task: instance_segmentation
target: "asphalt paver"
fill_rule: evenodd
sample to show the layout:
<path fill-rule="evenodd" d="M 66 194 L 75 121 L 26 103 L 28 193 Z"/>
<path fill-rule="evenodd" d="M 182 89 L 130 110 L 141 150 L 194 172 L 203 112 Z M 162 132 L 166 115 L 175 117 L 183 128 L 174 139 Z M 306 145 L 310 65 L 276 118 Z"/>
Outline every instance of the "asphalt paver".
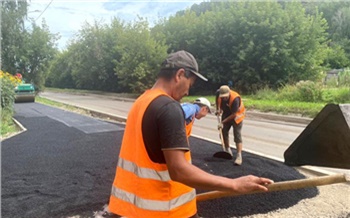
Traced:
<path fill-rule="evenodd" d="M 20 134 L 3 141 L 1 147 L 2 175 L 1 179 L 2 185 L 1 200 L 2 217 L 8 218 L 23 217 L 93 217 L 94 212 L 100 210 L 108 201 L 124 130 L 124 124 L 107 122 L 82 115 L 35 103 L 15 104 L 15 118 L 28 130 Z M 272 179 L 276 182 L 305 178 L 304 176 L 294 169 L 276 161 L 249 153 L 243 151 L 243 162 L 242 166 L 233 165 L 233 160 L 226 160 L 213 157 L 214 153 L 221 150 L 220 145 L 199 138 L 189 137 L 193 164 L 207 172 L 232 178 L 251 174 Z M 291 207 L 303 199 L 316 197 L 318 193 L 317 188 L 306 188 L 304 189 L 221 198 L 198 203 L 199 215 L 203 217 L 241 217 L 261 213 L 265 213 L 279 209 Z M 197 190 L 198 194 L 206 190 Z"/>

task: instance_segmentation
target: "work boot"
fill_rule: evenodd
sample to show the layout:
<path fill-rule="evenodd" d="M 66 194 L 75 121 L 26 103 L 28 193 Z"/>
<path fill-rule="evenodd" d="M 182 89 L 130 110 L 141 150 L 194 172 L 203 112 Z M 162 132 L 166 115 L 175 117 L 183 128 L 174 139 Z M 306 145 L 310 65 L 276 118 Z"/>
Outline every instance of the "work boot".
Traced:
<path fill-rule="evenodd" d="M 234 163 L 237 165 L 241 165 L 242 163 L 242 158 L 241 154 L 237 154 L 237 155 L 236 159 Z"/>

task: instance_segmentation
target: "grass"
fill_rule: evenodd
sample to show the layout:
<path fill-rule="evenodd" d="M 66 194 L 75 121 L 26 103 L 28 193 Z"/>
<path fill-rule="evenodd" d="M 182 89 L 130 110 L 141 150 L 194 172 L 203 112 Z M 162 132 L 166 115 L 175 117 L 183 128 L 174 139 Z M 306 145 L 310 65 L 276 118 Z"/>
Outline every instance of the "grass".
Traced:
<path fill-rule="evenodd" d="M 21 130 L 20 129 L 17 125 L 16 125 L 12 119 L 12 112 L 7 110 L 1 110 L 1 139 L 5 138 Z"/>
<path fill-rule="evenodd" d="M 247 110 L 257 110 L 263 112 L 272 112 L 285 115 L 299 115 L 312 118 L 316 116 L 321 110 L 325 105 L 324 103 L 302 102 L 279 101 L 273 100 L 261 100 L 249 99 L 245 99 L 244 101 L 245 107 L 246 105 Z"/>
<path fill-rule="evenodd" d="M 66 104 L 54 101 L 38 96 L 37 96 L 35 100 L 38 104 L 39 103 L 55 107 L 60 108 L 64 110 L 70 111 L 82 114 L 89 115 L 90 115 L 89 111 Z"/>
<path fill-rule="evenodd" d="M 303 116 L 311 118 L 315 117 L 320 110 L 327 104 L 323 103 L 303 102 L 293 101 L 289 101 L 267 100 L 258 100 L 253 98 L 249 96 L 242 96 L 243 102 L 247 110 L 255 110 L 263 112 L 271 112 L 284 115 L 292 115 Z M 182 102 L 193 102 L 196 98 L 201 97 L 205 97 L 210 101 L 212 105 L 215 105 L 215 96 L 187 96 L 182 99 Z"/>

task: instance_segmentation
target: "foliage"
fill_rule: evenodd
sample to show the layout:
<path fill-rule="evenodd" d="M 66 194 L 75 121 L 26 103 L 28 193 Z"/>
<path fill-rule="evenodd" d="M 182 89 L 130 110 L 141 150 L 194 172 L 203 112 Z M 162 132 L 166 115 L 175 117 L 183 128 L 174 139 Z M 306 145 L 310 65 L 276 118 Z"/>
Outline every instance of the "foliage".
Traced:
<path fill-rule="evenodd" d="M 41 88 L 43 87 L 46 76 L 48 63 L 53 57 L 56 51 L 55 46 L 55 42 L 58 37 L 50 33 L 47 25 L 46 25 L 44 21 L 41 27 L 38 26 L 31 20 L 32 26 L 31 28 L 24 26 L 26 20 L 30 22 L 27 16 L 28 1 L 9 0 L 5 0 L 1 2 L 1 25 L 2 29 L 1 33 L 2 63 L 2 70 L 14 73 L 20 72 L 27 82 L 34 83 L 36 87 Z"/>
<path fill-rule="evenodd" d="M 9 73 L 4 73 L 4 72 L 0 70 L 0 83 L 1 105 L 1 137 L 2 137 L 16 130 L 16 126 L 13 124 L 12 120 L 12 116 L 14 112 L 15 90 L 15 88 L 21 81 L 20 77 L 14 76 Z"/>
<path fill-rule="evenodd" d="M 340 69 L 344 67 L 345 66 L 350 66 L 350 59 L 348 58 L 347 57 L 345 51 L 340 45 L 336 44 L 333 43 L 326 51 L 326 58 L 324 63 L 322 65 L 329 69 Z"/>
<path fill-rule="evenodd" d="M 50 62 L 49 74 L 45 82 L 45 85 L 49 87 L 66 88 L 75 88 L 76 86 L 71 73 L 73 67 L 73 63 L 71 62 L 72 50 L 68 50 L 70 51 L 62 51 L 61 53 L 57 54 L 56 58 Z"/>
<path fill-rule="evenodd" d="M 341 88 L 331 88 L 323 89 L 322 96 L 323 102 L 328 103 L 333 103 L 337 104 L 344 103 L 350 103 L 350 87 L 343 87 Z"/>
<path fill-rule="evenodd" d="M 268 100 L 257 100 L 250 98 L 246 99 L 245 98 L 244 104 L 248 111 L 249 110 L 256 110 L 264 112 L 272 112 L 286 115 L 290 114 L 295 115 L 300 115 L 308 117 L 315 117 L 319 112 L 325 105 L 324 103 L 303 102 L 293 101 Z"/>
<path fill-rule="evenodd" d="M 346 86 L 350 87 L 350 68 L 347 68 L 345 69 L 341 72 L 340 72 L 338 76 L 339 77 L 338 81 L 339 79 L 339 86 Z M 350 93 L 349 94 L 350 96 Z"/>
<path fill-rule="evenodd" d="M 334 87 L 334 88 L 338 87 L 338 78 L 334 76 L 335 77 L 332 77 L 328 79 L 325 81 L 325 85 L 328 87 Z"/>
<path fill-rule="evenodd" d="M 50 74 L 47 83 L 48 86 L 67 88 L 72 88 L 107 91 L 141 93 L 146 89 L 151 87 L 155 80 L 160 63 L 166 56 L 166 47 L 160 42 L 153 39 L 150 35 L 150 31 L 148 27 L 148 23 L 140 18 L 137 22 L 125 24 L 118 19 L 113 19 L 110 25 L 95 21 L 93 25 L 86 23 L 77 36 L 70 44 L 67 51 L 63 51 L 55 60 L 51 62 Z"/>
<path fill-rule="evenodd" d="M 48 72 L 49 62 L 53 59 L 57 52 L 57 50 L 55 47 L 55 43 L 57 39 L 57 36 L 49 32 L 49 28 L 43 20 L 42 26 L 40 27 L 33 23 L 31 32 L 26 32 L 23 34 L 27 37 L 24 38 L 25 45 L 23 50 L 20 55 L 21 60 L 20 65 L 20 70 L 25 78 L 27 82 L 30 82 L 40 89 L 44 88 L 45 81 L 47 77 Z"/>
<path fill-rule="evenodd" d="M 322 86 L 312 81 L 299 81 L 295 86 L 287 85 L 282 88 L 279 89 L 279 94 L 277 95 L 277 99 L 282 100 L 294 101 L 311 102 L 322 102 Z"/>
<path fill-rule="evenodd" d="M 15 73 L 20 62 L 20 54 L 22 53 L 24 45 L 24 37 L 23 33 L 25 29 L 24 28 L 24 22 L 27 14 L 27 10 L 28 6 L 27 1 L 13 0 L 0 0 L 1 20 L 1 63 L 1 67 L 3 71 L 11 72 Z"/>
<path fill-rule="evenodd" d="M 342 68 L 349 65 L 350 57 L 350 1 L 316 1 L 314 2 L 309 2 L 307 9 L 310 14 L 313 14 L 315 10 L 322 12 L 323 16 L 327 21 L 329 26 L 328 31 L 329 35 L 329 39 L 331 39 L 330 47 L 338 50 L 337 46 L 341 47 L 344 52 L 339 54 L 342 60 L 346 57 L 348 63 L 341 66 L 331 66 L 331 68 L 336 69 Z"/>
<path fill-rule="evenodd" d="M 71 76 L 75 88 L 95 90 L 114 91 L 116 90 L 117 77 L 115 76 L 114 69 L 115 64 L 113 64 L 114 58 L 119 58 L 120 54 L 117 48 L 117 45 L 120 39 L 121 29 L 123 27 L 123 23 L 118 20 L 113 20 L 111 25 L 116 29 L 112 29 L 108 26 L 96 21 L 92 24 L 86 23 L 69 46 L 68 50 L 64 56 L 60 57 L 64 61 L 66 66 L 69 66 L 69 69 L 65 69 L 64 65 L 58 62 L 59 66 L 56 70 L 57 74 L 59 71 L 64 72 L 64 78 L 69 79 Z M 60 82 L 62 87 L 69 88 L 72 84 L 61 83 L 68 80 L 61 80 Z"/>
<path fill-rule="evenodd" d="M 15 98 L 15 88 L 21 81 L 22 80 L 17 77 L 12 75 L 7 72 L 5 74 L 4 72 L 0 70 L 0 82 L 1 88 L 0 86 L 1 94 L 1 108 L 6 109 L 11 111 L 12 110 Z"/>
<path fill-rule="evenodd" d="M 156 78 L 158 71 L 155 71 L 160 68 L 160 63 L 166 56 L 166 51 L 167 47 L 153 39 L 150 34 L 147 21 L 141 19 L 133 24 L 129 23 L 124 30 L 118 46 L 121 50 L 121 58 L 115 61 L 116 64 L 114 69 L 119 79 L 117 84 L 120 86 L 124 86 L 124 90 L 133 93 L 141 93 L 147 89 L 151 88 Z"/>
<path fill-rule="evenodd" d="M 335 88 L 327 84 L 327 86 L 323 86 L 320 84 L 310 81 L 301 81 L 294 85 L 286 85 L 280 88 L 276 91 L 267 88 L 260 90 L 249 98 L 256 100 L 276 101 L 280 101 L 282 102 L 286 101 L 291 102 L 299 102 L 330 103 L 339 104 L 350 103 L 350 87 L 348 86 L 341 87 Z"/>
<path fill-rule="evenodd" d="M 290 1 L 286 2 L 276 1 L 261 2 L 257 1 L 238 2 L 234 1 L 211 1 L 193 5 L 190 9 L 179 12 L 167 19 L 161 18 L 154 27 L 150 28 L 147 20 L 141 18 L 127 24 L 114 17 L 109 26 L 97 21 L 92 24 L 87 24 L 78 32 L 77 36 L 63 52 L 51 64 L 47 85 L 58 87 L 86 89 L 119 92 L 128 92 L 139 93 L 148 88 L 153 84 L 159 65 L 167 53 L 183 49 L 192 53 L 196 58 L 199 64 L 201 73 L 209 78 L 209 82 L 196 82 L 190 94 L 211 94 L 221 85 L 233 81 L 233 88 L 243 94 L 254 93 L 266 88 L 276 89 L 295 84 L 301 80 L 310 80 L 316 83 L 321 80 L 322 72 L 332 68 L 342 68 L 348 66 L 350 50 L 347 50 L 346 24 L 339 25 L 341 20 L 346 22 L 349 4 L 338 3 L 326 4 L 321 3 Z M 307 92 L 309 97 L 304 96 L 304 100 L 317 98 L 318 93 Z M 339 10 L 341 13 L 338 28 L 334 19 Z M 310 90 L 304 86 L 299 90 Z"/>
<path fill-rule="evenodd" d="M 211 7 L 203 7 L 203 13 L 185 11 L 156 26 L 157 31 L 165 33 L 166 42 L 170 47 L 169 51 L 185 49 L 197 55 L 199 64 L 207 76 L 216 87 L 222 84 L 226 84 L 228 80 L 232 80 L 235 85 L 235 89 L 242 91 L 256 91 L 266 86 L 277 87 L 282 83 L 293 83 L 297 81 L 306 79 L 313 80 L 320 78 L 321 65 L 326 57 L 327 39 L 326 34 L 327 24 L 320 14 L 307 15 L 301 4 L 296 2 L 287 3 L 283 6 L 277 2 L 272 1 L 266 2 L 211 2 Z"/>
<path fill-rule="evenodd" d="M 264 88 L 257 91 L 254 95 L 254 99 L 259 100 L 272 100 L 277 98 L 277 93 L 272 89 L 268 87 L 264 87 Z"/>
<path fill-rule="evenodd" d="M 12 118 L 13 114 L 13 110 L 10 110 L 5 108 L 1 108 L 1 138 L 13 133 L 17 131 L 17 127 L 13 121 Z"/>

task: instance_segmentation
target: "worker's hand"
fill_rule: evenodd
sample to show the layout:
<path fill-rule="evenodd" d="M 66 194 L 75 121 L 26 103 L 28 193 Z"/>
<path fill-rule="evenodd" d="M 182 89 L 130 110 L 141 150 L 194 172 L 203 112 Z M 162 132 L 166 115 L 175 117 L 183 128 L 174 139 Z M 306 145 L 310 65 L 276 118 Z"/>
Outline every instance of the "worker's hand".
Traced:
<path fill-rule="evenodd" d="M 254 191 L 268 191 L 268 185 L 274 183 L 273 180 L 271 180 L 267 178 L 258 177 L 250 175 L 246 176 L 245 176 L 234 179 L 235 187 L 235 191 L 239 193 L 246 193 Z"/>
<path fill-rule="evenodd" d="M 221 115 L 221 113 L 219 110 L 215 111 L 214 115 L 215 114 L 217 116 Z"/>
<path fill-rule="evenodd" d="M 218 130 L 221 130 L 223 128 L 223 124 L 221 123 L 219 123 L 218 126 Z"/>

